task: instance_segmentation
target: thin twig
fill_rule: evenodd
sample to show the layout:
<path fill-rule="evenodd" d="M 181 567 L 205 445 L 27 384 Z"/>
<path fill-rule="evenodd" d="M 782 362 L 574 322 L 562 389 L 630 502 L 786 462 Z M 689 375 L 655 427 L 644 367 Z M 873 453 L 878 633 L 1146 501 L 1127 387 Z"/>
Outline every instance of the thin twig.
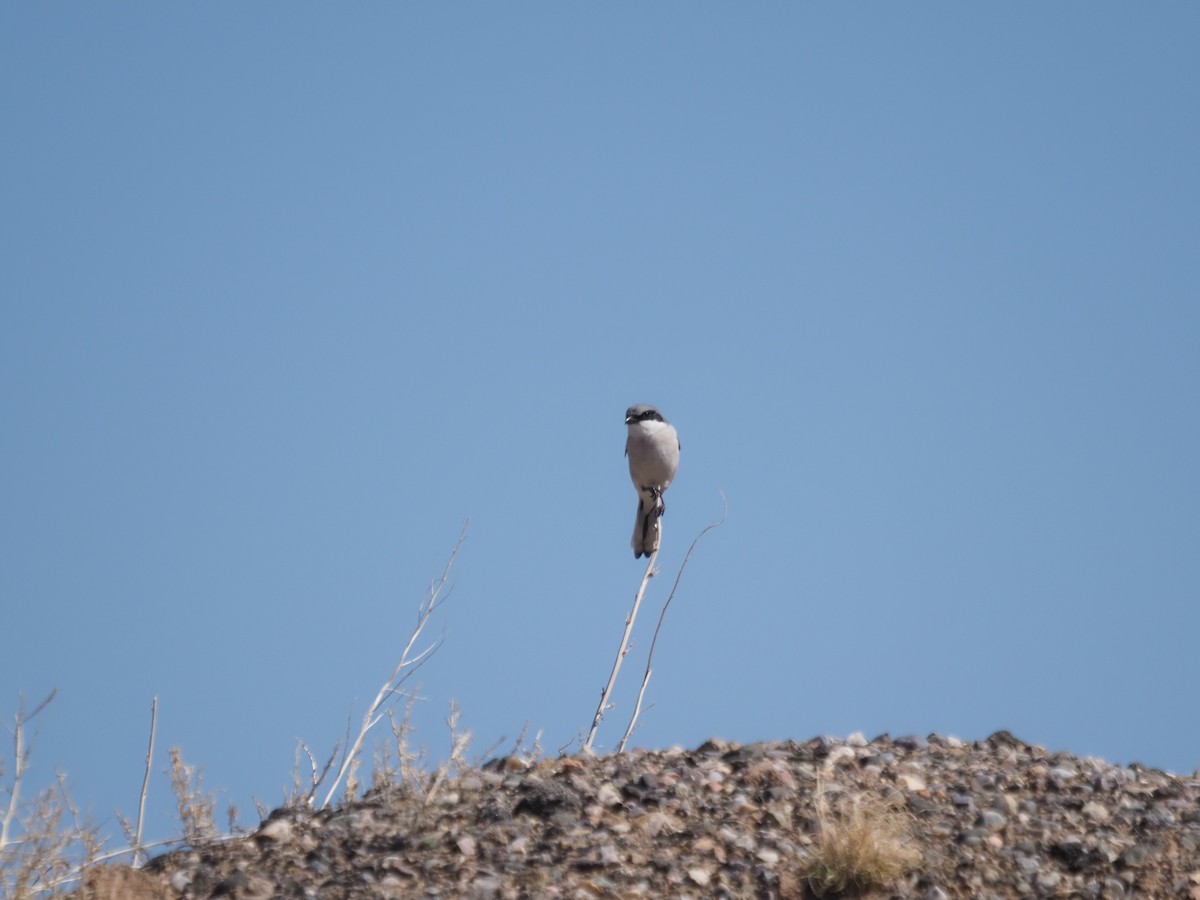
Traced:
<path fill-rule="evenodd" d="M 451 771 L 455 769 L 461 772 L 465 765 L 464 753 L 472 737 L 470 730 L 458 731 L 458 722 L 460 715 L 460 710 L 456 703 L 452 702 L 450 714 L 445 721 L 450 731 L 451 744 L 450 757 L 438 766 L 433 776 L 423 802 L 426 806 L 432 803 L 435 794 Z"/>
<path fill-rule="evenodd" d="M 156 730 L 158 697 L 155 695 L 152 700 L 150 735 L 146 757 L 144 776 L 140 797 L 133 846 L 132 867 L 137 868 L 142 864 L 142 838 L 145 807 L 152 764 Z"/>
<path fill-rule="evenodd" d="M 27 769 L 30 750 L 26 747 L 25 726 L 43 710 L 57 696 L 57 688 L 53 688 L 49 694 L 30 712 L 26 714 L 23 696 L 20 701 L 18 711 L 14 719 L 14 726 L 11 732 L 13 736 L 14 754 L 12 784 L 9 794 L 9 804 L 0 823 L 0 851 L 10 844 L 10 829 L 16 817 L 19 806 L 19 797 L 23 779 Z"/>
<path fill-rule="evenodd" d="M 97 833 L 95 826 L 85 826 L 80 818 L 78 809 L 71 800 L 66 784 L 66 774 L 60 770 L 56 768 L 55 773 L 60 798 L 61 808 L 66 810 L 70 816 L 74 830 L 71 836 L 81 847 L 81 860 L 80 867 L 83 868 L 93 863 L 102 843 Z"/>
<path fill-rule="evenodd" d="M 344 755 L 341 765 L 320 807 L 327 808 L 339 785 L 355 765 L 367 733 L 383 718 L 384 713 L 380 711 L 385 702 L 397 694 L 400 685 L 408 679 L 419 665 L 440 645 L 440 641 L 410 660 L 409 655 L 433 613 L 445 599 L 444 592 L 454 562 L 458 552 L 465 540 L 469 521 L 464 524 L 439 581 L 431 585 L 429 597 L 420 605 L 416 623 L 393 671 L 380 688 L 374 700 L 365 713 L 357 736 Z"/>
<path fill-rule="evenodd" d="M 648 651 L 646 667 L 633 712 L 625 732 L 616 750 L 618 754 L 622 753 L 634 729 L 638 718 L 643 709 L 643 701 L 651 674 L 651 666 L 656 643 L 668 609 L 674 597 L 684 570 L 696 545 L 707 532 L 724 524 L 728 513 L 728 503 L 723 493 L 719 492 L 723 502 L 723 513 L 721 521 L 708 524 L 695 538 L 689 548 L 679 568 L 674 584 L 662 608 Z"/>
<path fill-rule="evenodd" d="M 603 690 L 587 737 L 582 746 L 583 751 L 591 751 L 598 728 L 606 711 L 608 702 L 623 660 L 628 651 L 628 643 L 635 620 L 647 586 L 654 573 L 654 567 L 658 554 L 657 548 L 649 557 L 646 569 L 634 599 L 631 611 L 626 620 L 624 631 L 607 685 Z"/>

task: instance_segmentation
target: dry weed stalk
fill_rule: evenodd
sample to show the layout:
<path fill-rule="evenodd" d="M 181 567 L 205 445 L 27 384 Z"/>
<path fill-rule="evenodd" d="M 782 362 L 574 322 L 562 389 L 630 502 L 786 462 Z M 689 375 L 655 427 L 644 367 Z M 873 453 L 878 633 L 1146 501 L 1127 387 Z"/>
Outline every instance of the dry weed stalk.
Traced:
<path fill-rule="evenodd" d="M 543 733 L 541 729 L 534 733 L 532 743 L 526 746 L 529 726 L 529 722 L 527 719 L 515 740 L 509 755 L 516 757 L 523 757 L 530 760 L 540 759 L 543 755 L 542 739 Z M 491 755 L 493 748 L 488 749 L 483 755 L 485 759 Z M 503 742 L 502 738 L 495 746 Z"/>
<path fill-rule="evenodd" d="M 57 688 L 30 711 L 26 710 L 23 697 L 11 728 L 14 752 L 11 780 L 5 785 L 8 801 L 0 818 L 0 896 L 20 900 L 37 896 L 58 895 L 59 886 L 78 877 L 79 871 L 97 860 L 102 844 L 98 830 L 94 825 L 82 821 L 67 792 L 65 774 L 56 771 L 56 784 L 41 791 L 28 801 L 22 801 L 21 794 L 29 768 L 32 745 L 27 733 L 29 723 L 56 697 Z M 64 814 L 69 814 L 71 826 L 63 826 Z M 0 759 L 0 778 L 5 775 L 3 759 Z"/>
<path fill-rule="evenodd" d="M 637 721 L 643 709 L 644 696 L 651 676 L 654 651 L 667 611 L 677 591 L 682 575 L 691 555 L 701 538 L 711 530 L 725 524 L 728 512 L 728 503 L 722 492 L 723 513 L 721 521 L 708 524 L 695 538 L 689 548 L 680 566 L 671 590 L 661 610 L 652 638 L 647 657 L 646 667 L 632 714 L 624 734 L 617 748 L 617 754 L 622 753 L 636 726 Z"/>
<path fill-rule="evenodd" d="M 67 787 L 65 773 L 56 770 L 56 780 L 61 808 L 70 814 L 72 829 L 70 836 L 73 842 L 80 846 L 76 854 L 78 869 L 82 870 L 99 859 L 103 843 L 96 825 L 82 820 L 78 808 L 72 803 Z"/>
<path fill-rule="evenodd" d="M 156 694 L 152 700 L 150 732 L 145 764 L 143 781 L 139 799 L 136 829 L 130 842 L 132 853 L 131 865 L 136 868 L 143 862 L 144 852 L 142 841 L 145 806 L 147 795 L 152 764 L 156 731 L 158 699 Z"/>
<path fill-rule="evenodd" d="M 819 789 L 815 801 L 820 833 L 812 855 L 806 865 L 805 875 L 810 888 L 817 896 L 836 895 L 851 891 L 861 892 L 889 886 L 921 863 L 922 855 L 913 840 L 910 816 L 895 800 L 889 800 L 874 794 L 858 793 L 831 801 L 826 791 Z"/>
<path fill-rule="evenodd" d="M 194 846 L 217 837 L 217 829 L 213 813 L 215 805 L 214 796 L 204 791 L 202 771 L 184 762 L 180 748 L 173 747 L 169 749 L 170 767 L 169 774 L 172 790 L 175 796 L 184 841 Z"/>
<path fill-rule="evenodd" d="M 632 608 L 626 619 L 622 637 L 608 682 L 603 689 L 587 736 L 582 745 L 583 751 L 591 751 L 598 729 L 606 711 L 612 706 L 609 701 L 622 663 L 628 652 L 629 639 L 644 595 L 650 579 L 655 575 L 654 567 L 659 553 L 657 548 L 648 559 L 646 568 L 635 596 Z"/>
<path fill-rule="evenodd" d="M 418 686 L 408 694 L 403 714 L 398 718 L 394 708 L 388 710 L 389 727 L 392 734 L 392 741 L 379 741 L 375 747 L 371 790 L 388 790 L 398 786 L 402 788 L 417 788 L 421 786 L 422 772 L 419 763 L 422 754 L 410 749 L 410 739 L 412 730 L 411 713 L 417 698 Z"/>
<path fill-rule="evenodd" d="M 16 821 L 21 833 L 21 840 L 8 843 L 0 852 L 0 895 L 17 900 L 23 900 L 43 894 L 69 878 L 75 867 L 70 853 L 74 838 L 70 831 L 62 826 L 63 806 L 52 787 L 38 793 L 23 810 Z"/>
<path fill-rule="evenodd" d="M 316 793 L 337 759 L 338 753 L 344 745 L 343 741 L 338 741 L 323 766 L 319 766 L 316 759 L 305 742 L 298 740 L 294 755 L 294 763 L 292 773 L 292 787 L 285 797 L 285 804 L 289 806 L 300 804 L 311 806 Z M 302 752 L 308 762 L 310 772 L 306 786 L 300 776 L 301 769 L 300 758 Z"/>
<path fill-rule="evenodd" d="M 424 802 L 429 804 L 444 781 L 451 771 L 463 771 L 469 766 L 465 756 L 466 749 L 470 742 L 472 735 L 469 729 L 459 732 L 458 721 L 460 717 L 460 708 L 452 701 L 450 714 L 445 721 L 450 731 L 450 757 L 438 765 L 430 783 Z"/>
<path fill-rule="evenodd" d="M 9 801 L 0 824 L 0 852 L 4 851 L 11 843 L 12 828 L 17 819 L 20 803 L 20 795 L 24 779 L 27 772 L 31 750 L 26 739 L 26 726 L 58 695 L 55 687 L 30 713 L 25 710 L 24 697 L 20 699 L 18 711 L 14 718 L 14 725 L 10 730 L 13 740 L 13 772 L 11 784 L 7 788 Z M 0 775 L 4 774 L 0 764 Z"/>
<path fill-rule="evenodd" d="M 440 579 L 430 586 L 429 595 L 418 607 L 417 621 L 391 674 L 383 684 L 364 715 L 361 726 L 353 742 L 348 742 L 342 755 L 341 764 L 320 805 L 322 809 L 328 807 L 343 780 L 347 780 L 347 793 L 358 766 L 363 744 L 367 734 L 386 714 L 384 707 L 403 692 L 399 689 L 424 661 L 430 657 L 442 643 L 440 639 L 413 656 L 413 648 L 421 636 L 433 613 L 446 599 L 445 590 L 454 561 L 466 537 L 469 522 L 465 522 Z M 314 783 L 307 799 L 310 805 L 325 777 L 323 773 L 319 780 Z"/>

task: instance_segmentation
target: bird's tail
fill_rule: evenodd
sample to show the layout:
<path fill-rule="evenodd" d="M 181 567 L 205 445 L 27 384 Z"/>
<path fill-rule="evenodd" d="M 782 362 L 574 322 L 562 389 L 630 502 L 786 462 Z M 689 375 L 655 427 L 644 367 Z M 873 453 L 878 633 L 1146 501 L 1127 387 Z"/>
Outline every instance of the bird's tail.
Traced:
<path fill-rule="evenodd" d="M 640 494 L 631 544 L 636 558 L 649 557 L 659 549 L 661 532 L 660 520 L 663 510 L 660 494 L 653 494 L 648 496 Z"/>

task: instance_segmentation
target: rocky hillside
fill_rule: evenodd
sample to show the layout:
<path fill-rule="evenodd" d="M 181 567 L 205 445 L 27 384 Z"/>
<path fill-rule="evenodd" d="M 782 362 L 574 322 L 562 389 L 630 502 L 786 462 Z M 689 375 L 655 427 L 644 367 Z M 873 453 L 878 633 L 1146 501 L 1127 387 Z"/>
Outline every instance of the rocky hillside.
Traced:
<path fill-rule="evenodd" d="M 505 757 L 441 783 L 436 791 L 381 790 L 335 810 L 279 809 L 249 836 L 164 854 L 140 871 L 108 870 L 91 878 L 90 896 L 138 898 L 401 898 L 806 897 L 844 894 L 903 898 L 1200 897 L 1200 779 L 1047 751 L 1000 732 L 974 744 L 933 735 L 739 745 L 712 740 L 694 750 L 637 751 L 618 756 L 523 760 Z"/>

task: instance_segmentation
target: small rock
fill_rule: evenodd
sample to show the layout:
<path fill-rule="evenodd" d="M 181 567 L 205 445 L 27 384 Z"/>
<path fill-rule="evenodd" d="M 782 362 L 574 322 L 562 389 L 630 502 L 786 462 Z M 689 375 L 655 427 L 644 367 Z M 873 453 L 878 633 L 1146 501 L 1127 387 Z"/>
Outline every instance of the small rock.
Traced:
<path fill-rule="evenodd" d="M 1161 804 L 1155 804 L 1142 820 L 1142 824 L 1147 827 L 1162 828 L 1173 827 L 1177 825 L 1177 820 L 1175 816 L 1168 808 Z"/>
<path fill-rule="evenodd" d="M 1126 887 L 1124 882 L 1117 878 L 1109 878 L 1105 880 L 1101 896 L 1105 900 L 1123 900 L 1126 896 Z"/>
<path fill-rule="evenodd" d="M 1061 873 L 1054 871 L 1046 871 L 1038 874 L 1035 880 L 1037 887 L 1044 892 L 1052 892 L 1056 890 L 1062 880 Z"/>
<path fill-rule="evenodd" d="M 928 739 L 922 736 L 914 734 L 909 734 L 897 737 L 892 742 L 897 746 L 906 749 L 920 751 L 924 751 L 929 749 L 929 743 Z"/>
<path fill-rule="evenodd" d="M 755 838 L 751 833 L 746 832 L 738 835 L 734 842 L 734 846 L 748 852 L 754 851 L 757 845 Z"/>
<path fill-rule="evenodd" d="M 826 764 L 830 766 L 834 766 L 856 760 L 857 756 L 856 750 L 852 747 L 844 745 L 839 745 L 832 748 L 826 758 Z"/>
<path fill-rule="evenodd" d="M 1111 813 L 1107 807 L 1095 801 L 1090 801 L 1082 807 L 1082 814 L 1094 823 L 1101 824 L 1107 822 L 1111 817 Z"/>
<path fill-rule="evenodd" d="M 1018 811 L 1019 807 L 1018 799 L 1014 795 L 1008 794 L 999 794 L 994 797 L 989 808 L 1007 816 L 1012 816 Z"/>
<path fill-rule="evenodd" d="M 596 794 L 596 800 L 605 806 L 612 807 L 621 805 L 622 801 L 621 793 L 610 783 L 606 782 L 600 786 Z"/>
<path fill-rule="evenodd" d="M 181 870 L 173 874 L 169 880 L 171 887 L 179 893 L 183 893 L 190 884 L 192 879 L 190 873 Z"/>
<path fill-rule="evenodd" d="M 714 737 L 709 739 L 698 747 L 696 751 L 698 754 L 707 755 L 723 754 L 729 751 L 730 747 L 729 743 L 720 738 Z"/>
<path fill-rule="evenodd" d="M 986 744 L 994 748 L 1003 748 L 1024 749 L 1026 745 L 1007 730 L 999 730 L 987 738 Z"/>
<path fill-rule="evenodd" d="M 1066 864 L 1069 869 L 1081 868 L 1088 856 L 1088 851 L 1081 840 L 1072 838 L 1053 843 L 1050 848 L 1050 855 Z"/>
<path fill-rule="evenodd" d="M 994 810 L 989 809 L 981 812 L 976 825 L 985 829 L 990 832 L 998 831 L 1004 828 L 1007 823 L 1006 817 L 1002 814 Z"/>
<path fill-rule="evenodd" d="M 1139 845 L 1134 845 L 1125 850 L 1120 857 L 1120 861 L 1123 866 L 1131 868 L 1136 868 L 1145 865 L 1149 857 L 1149 851 L 1145 848 Z"/>
<path fill-rule="evenodd" d="M 481 875 L 474 880 L 471 887 L 472 897 L 476 900 L 489 900 L 499 895 L 503 887 L 501 879 L 493 875 Z"/>
<path fill-rule="evenodd" d="M 395 875 L 388 875 L 381 879 L 376 887 L 376 895 L 383 900 L 400 900 L 407 894 L 407 888 L 402 879 Z"/>
<path fill-rule="evenodd" d="M 507 773 L 522 772 L 529 768 L 528 762 L 514 755 L 489 760 L 482 767 L 484 771 L 494 771 Z M 566 768 L 573 766 L 580 766 L 584 764 L 577 760 L 569 759 Z"/>
<path fill-rule="evenodd" d="M 707 886 L 711 879 L 711 872 L 705 868 L 696 867 L 688 870 L 688 877 L 696 884 L 702 887 Z"/>
<path fill-rule="evenodd" d="M 286 843 L 291 840 L 293 833 L 292 823 L 284 818 L 276 818 L 269 821 L 258 830 L 257 837 L 279 843 Z"/>
<path fill-rule="evenodd" d="M 767 848 L 761 848 L 756 855 L 759 860 L 769 866 L 774 866 L 780 861 L 780 855 L 777 851 Z"/>

